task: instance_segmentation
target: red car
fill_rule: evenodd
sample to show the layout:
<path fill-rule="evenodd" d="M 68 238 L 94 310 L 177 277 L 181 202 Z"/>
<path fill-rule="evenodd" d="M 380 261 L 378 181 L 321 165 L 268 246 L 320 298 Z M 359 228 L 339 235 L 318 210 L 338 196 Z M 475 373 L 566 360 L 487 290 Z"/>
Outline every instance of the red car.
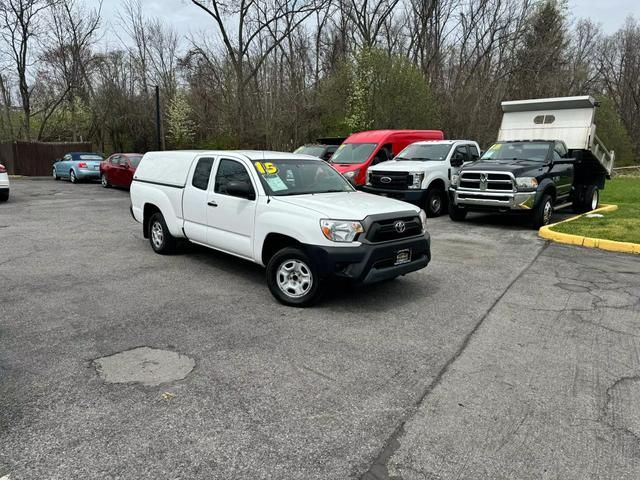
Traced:
<path fill-rule="evenodd" d="M 444 133 L 439 130 L 376 130 L 356 133 L 349 136 L 333 155 L 330 161 L 337 170 L 356 186 L 364 185 L 366 181 L 366 174 L 368 167 L 391 159 L 408 145 L 417 141 L 430 140 L 444 140 Z"/>
<path fill-rule="evenodd" d="M 130 187 L 135 171 L 143 155 L 138 153 L 115 153 L 100 163 L 101 185 L 106 188 L 113 186 Z"/>

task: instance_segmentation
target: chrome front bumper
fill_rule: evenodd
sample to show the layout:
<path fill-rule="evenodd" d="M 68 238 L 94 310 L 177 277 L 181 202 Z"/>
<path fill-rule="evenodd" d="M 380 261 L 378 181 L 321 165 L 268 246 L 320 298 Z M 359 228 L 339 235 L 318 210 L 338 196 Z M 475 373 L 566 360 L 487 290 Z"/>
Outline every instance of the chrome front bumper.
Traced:
<path fill-rule="evenodd" d="M 536 191 L 526 192 L 482 192 L 474 190 L 454 189 L 450 187 L 450 196 L 453 202 L 457 206 L 477 206 L 501 209 L 518 210 L 529 210 L 533 208 L 535 201 Z"/>

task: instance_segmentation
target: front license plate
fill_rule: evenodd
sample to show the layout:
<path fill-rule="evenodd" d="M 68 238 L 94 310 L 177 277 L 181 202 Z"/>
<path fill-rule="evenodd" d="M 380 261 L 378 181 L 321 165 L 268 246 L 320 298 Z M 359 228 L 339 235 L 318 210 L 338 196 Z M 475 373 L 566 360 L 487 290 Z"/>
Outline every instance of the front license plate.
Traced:
<path fill-rule="evenodd" d="M 394 265 L 398 265 L 410 262 L 411 260 L 411 250 L 409 249 L 402 249 L 404 250 L 399 250 L 396 254 L 396 259 L 394 263 Z"/>

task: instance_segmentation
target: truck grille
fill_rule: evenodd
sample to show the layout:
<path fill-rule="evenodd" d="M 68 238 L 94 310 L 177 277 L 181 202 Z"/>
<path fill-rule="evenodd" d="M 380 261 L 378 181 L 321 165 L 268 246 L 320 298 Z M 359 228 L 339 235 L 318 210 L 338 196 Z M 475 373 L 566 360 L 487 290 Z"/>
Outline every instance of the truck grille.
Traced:
<path fill-rule="evenodd" d="M 381 220 L 373 222 L 369 228 L 366 237 L 370 242 L 375 243 L 405 238 L 415 236 L 421 234 L 422 228 L 420 217 L 407 217 Z M 404 223 L 404 230 L 395 227 L 398 222 Z"/>
<path fill-rule="evenodd" d="M 371 185 L 378 188 L 403 190 L 409 188 L 407 187 L 414 182 L 412 176 L 407 172 L 392 172 L 370 171 L 369 178 Z"/>
<path fill-rule="evenodd" d="M 515 190 L 512 176 L 506 173 L 484 172 L 463 172 L 460 174 L 459 187 L 463 189 L 481 191 L 494 191 L 511 192 Z"/>

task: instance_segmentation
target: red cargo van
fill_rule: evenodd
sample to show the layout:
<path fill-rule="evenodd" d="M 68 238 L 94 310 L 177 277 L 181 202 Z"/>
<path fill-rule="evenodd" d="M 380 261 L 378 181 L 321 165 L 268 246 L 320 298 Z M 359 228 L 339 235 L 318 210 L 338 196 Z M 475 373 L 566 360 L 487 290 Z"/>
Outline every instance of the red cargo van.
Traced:
<path fill-rule="evenodd" d="M 372 130 L 353 134 L 349 136 L 333 155 L 330 161 L 334 167 L 355 185 L 364 185 L 366 181 L 366 174 L 368 167 L 391 159 L 408 145 L 417 141 L 430 140 L 444 140 L 444 133 L 439 130 Z"/>

